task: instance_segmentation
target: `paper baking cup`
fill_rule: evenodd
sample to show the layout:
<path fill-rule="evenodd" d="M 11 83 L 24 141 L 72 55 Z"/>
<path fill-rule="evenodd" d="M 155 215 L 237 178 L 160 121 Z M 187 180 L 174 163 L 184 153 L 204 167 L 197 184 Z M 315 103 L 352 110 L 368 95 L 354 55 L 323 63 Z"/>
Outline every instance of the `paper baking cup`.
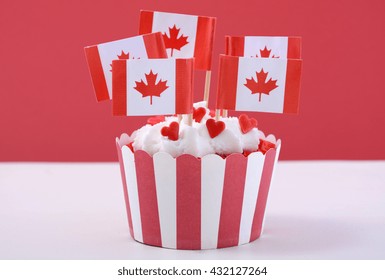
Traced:
<path fill-rule="evenodd" d="M 129 226 L 131 236 L 137 241 L 150 245 L 168 248 L 193 250 L 219 248 L 241 245 L 255 240 L 260 236 L 262 229 L 266 204 L 271 181 L 280 150 L 280 140 L 277 141 L 277 149 L 271 149 L 264 155 L 260 152 L 255 152 L 246 157 L 242 154 L 232 154 L 224 159 L 218 155 L 212 154 L 199 159 L 190 155 L 183 155 L 175 158 L 164 152 L 155 153 L 152 157 L 143 151 L 132 152 L 126 145 L 132 140 L 124 134 L 116 140 L 121 172 Z"/>

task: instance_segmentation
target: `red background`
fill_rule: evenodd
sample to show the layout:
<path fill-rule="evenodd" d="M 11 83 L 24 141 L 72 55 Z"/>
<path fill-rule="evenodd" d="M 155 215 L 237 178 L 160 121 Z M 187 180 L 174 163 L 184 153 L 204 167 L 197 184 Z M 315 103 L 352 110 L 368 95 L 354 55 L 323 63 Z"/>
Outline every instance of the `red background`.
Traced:
<path fill-rule="evenodd" d="M 145 123 L 146 118 L 112 117 L 110 102 L 97 103 L 94 94 L 83 51 L 84 46 L 136 35 L 138 28 L 139 9 L 145 9 L 214 16 L 218 18 L 214 49 L 213 74 L 210 104 L 215 104 L 216 79 L 218 55 L 224 51 L 224 35 L 298 35 L 303 37 L 303 72 L 299 116 L 274 114 L 249 113 L 258 119 L 260 128 L 266 133 L 272 133 L 283 139 L 282 159 L 385 159 L 385 115 L 384 111 L 385 99 L 384 73 L 385 57 L 385 1 L 379 0 L 270 1 L 241 0 L 233 1 L 105 1 L 5 1 L 0 2 L 0 27 L 1 31 L 0 58 L 0 161 L 116 161 L 114 138 L 124 132 L 131 132 Z M 202 99 L 204 76 L 203 71 L 196 75 L 196 101 Z"/>

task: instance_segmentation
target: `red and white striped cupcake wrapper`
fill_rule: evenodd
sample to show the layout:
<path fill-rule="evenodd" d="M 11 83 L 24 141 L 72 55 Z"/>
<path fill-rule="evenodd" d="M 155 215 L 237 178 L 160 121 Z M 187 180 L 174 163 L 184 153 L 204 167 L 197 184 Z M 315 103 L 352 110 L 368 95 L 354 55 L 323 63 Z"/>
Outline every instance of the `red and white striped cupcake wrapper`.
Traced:
<path fill-rule="evenodd" d="M 251 242 L 260 236 L 262 229 L 266 204 L 271 180 L 280 150 L 280 140 L 277 141 L 277 149 L 271 149 L 264 155 L 260 152 L 255 152 L 246 157 L 241 154 L 232 154 L 224 159 L 216 154 L 208 155 L 200 159 L 190 155 L 184 155 L 174 158 L 165 152 L 159 152 L 152 156 L 143 151 L 137 151 L 133 153 L 127 145 L 130 141 L 129 137 L 124 134 L 116 140 L 125 197 L 130 233 L 135 240 L 150 245 L 178 249 L 208 249 L 235 246 Z"/>

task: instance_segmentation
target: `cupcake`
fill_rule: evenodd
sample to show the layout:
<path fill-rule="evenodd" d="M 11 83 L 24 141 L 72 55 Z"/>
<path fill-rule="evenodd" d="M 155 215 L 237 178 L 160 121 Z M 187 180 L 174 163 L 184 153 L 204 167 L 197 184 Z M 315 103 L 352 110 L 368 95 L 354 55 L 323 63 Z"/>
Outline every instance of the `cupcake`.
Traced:
<path fill-rule="evenodd" d="M 252 242 L 261 235 L 269 189 L 280 150 L 281 142 L 272 135 L 265 136 L 258 128 L 257 121 L 243 114 L 238 117 L 227 117 L 227 110 L 294 114 L 298 114 L 301 68 L 301 38 L 290 36 L 226 36 L 226 55 L 220 55 L 217 77 L 216 115 L 207 106 L 210 95 L 212 49 L 217 18 L 155 11 L 141 11 L 139 31 L 142 35 L 92 46 L 85 48 L 86 55 L 96 95 L 98 101 L 112 99 L 112 115 L 126 117 L 151 116 L 145 125 L 129 135 L 123 134 L 115 140 L 120 164 L 130 234 L 137 242 L 165 248 L 198 250 L 230 247 Z M 203 97 L 205 101 L 194 104 L 194 75 L 197 69 L 206 71 Z"/>
<path fill-rule="evenodd" d="M 216 110 L 223 113 L 222 117 L 215 116 L 206 106 L 210 92 L 212 48 L 214 39 L 216 19 L 212 17 L 167 13 L 155 11 L 142 11 L 140 18 L 140 35 L 86 48 L 86 54 L 96 95 L 98 100 L 112 99 L 112 115 L 128 117 L 151 116 L 146 124 L 129 135 L 125 134 L 116 139 L 116 143 L 122 177 L 130 234 L 137 241 L 145 244 L 168 248 L 197 250 L 230 247 L 252 242 L 261 235 L 267 199 L 271 181 L 279 154 L 281 142 L 272 135 L 265 136 L 258 128 L 256 120 L 243 114 L 238 117 L 227 117 L 226 110 L 298 114 L 301 68 L 301 37 L 290 37 L 260 36 L 226 37 L 226 55 L 219 55 L 219 65 Z M 205 70 L 204 102 L 193 104 L 194 70 Z M 169 116 L 153 116 L 161 114 Z"/>
<path fill-rule="evenodd" d="M 130 135 L 124 134 L 116 140 L 124 191 L 130 234 L 136 241 L 150 245 L 168 248 L 197 250 L 229 247 L 248 243 L 256 239 L 261 235 L 266 204 L 271 181 L 280 150 L 280 140 L 276 140 L 273 135 L 265 136 L 257 127 L 257 121 L 244 115 L 237 117 L 223 117 L 216 121 L 204 102 L 194 104 L 193 121 L 191 127 L 185 115 L 179 123 L 176 116 L 159 116 L 149 118 L 148 123 Z"/>

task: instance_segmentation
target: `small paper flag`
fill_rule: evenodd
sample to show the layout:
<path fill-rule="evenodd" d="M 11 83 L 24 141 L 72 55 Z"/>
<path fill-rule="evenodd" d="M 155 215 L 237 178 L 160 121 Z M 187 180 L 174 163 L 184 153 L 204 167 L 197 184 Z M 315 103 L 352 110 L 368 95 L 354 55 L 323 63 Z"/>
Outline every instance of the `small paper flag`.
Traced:
<path fill-rule="evenodd" d="M 119 40 L 96 45 L 85 47 L 85 51 L 88 64 L 95 91 L 96 97 L 98 101 L 107 100 L 112 98 L 112 61 L 116 59 L 135 59 L 158 58 L 167 58 L 167 55 L 161 33 L 158 32 Z"/>
<path fill-rule="evenodd" d="M 239 57 L 220 55 L 220 64 L 217 101 L 217 108 L 240 111 L 250 111 L 280 113 L 298 113 L 301 69 L 302 65 L 302 60 L 296 59 L 257 58 Z"/>
<path fill-rule="evenodd" d="M 151 59 L 129 60 L 113 60 L 113 114 L 123 116 L 167 115 L 178 114 L 188 114 L 192 112 L 193 92 L 193 73 L 194 59 L 178 59 L 171 58 L 167 59 Z"/>
<path fill-rule="evenodd" d="M 226 49 L 225 54 L 235 56 L 254 57 L 265 58 L 297 59 L 301 59 L 301 37 L 285 37 L 263 36 L 243 36 L 239 37 L 231 36 L 225 36 L 226 44 Z"/>
<path fill-rule="evenodd" d="M 216 19 L 213 17 L 209 17 L 190 15 L 152 11 L 141 11 L 140 18 L 140 23 L 139 34 L 144 34 L 152 32 L 162 32 L 164 41 L 169 57 L 182 58 L 186 58 L 195 57 L 195 68 L 202 70 L 210 70 L 211 66 L 213 43 Z"/>

